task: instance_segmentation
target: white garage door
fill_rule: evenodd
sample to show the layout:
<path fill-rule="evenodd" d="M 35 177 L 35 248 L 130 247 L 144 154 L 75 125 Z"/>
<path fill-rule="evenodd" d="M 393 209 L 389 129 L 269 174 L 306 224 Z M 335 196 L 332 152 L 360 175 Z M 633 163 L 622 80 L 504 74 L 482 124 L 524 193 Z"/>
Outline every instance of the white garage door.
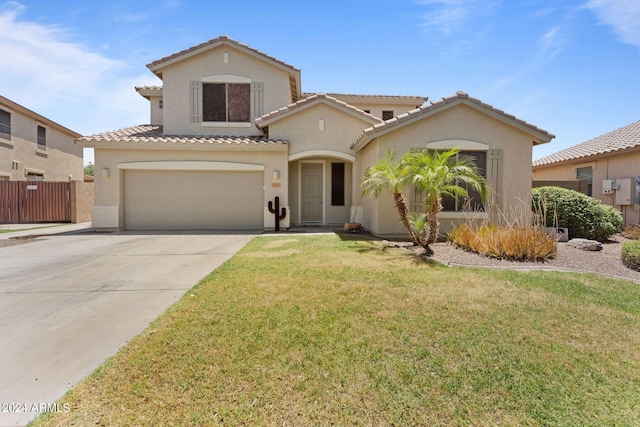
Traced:
<path fill-rule="evenodd" d="M 126 229 L 136 230 L 153 229 L 263 229 L 263 205 L 264 201 L 263 172 L 231 171 L 174 171 L 124 170 L 124 225 Z"/>

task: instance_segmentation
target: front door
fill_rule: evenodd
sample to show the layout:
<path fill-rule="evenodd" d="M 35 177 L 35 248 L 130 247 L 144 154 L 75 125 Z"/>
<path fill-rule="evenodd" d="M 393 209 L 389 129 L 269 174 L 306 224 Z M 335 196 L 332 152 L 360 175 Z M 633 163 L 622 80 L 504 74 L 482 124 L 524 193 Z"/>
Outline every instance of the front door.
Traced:
<path fill-rule="evenodd" d="M 323 222 L 323 163 L 301 163 L 301 222 Z"/>

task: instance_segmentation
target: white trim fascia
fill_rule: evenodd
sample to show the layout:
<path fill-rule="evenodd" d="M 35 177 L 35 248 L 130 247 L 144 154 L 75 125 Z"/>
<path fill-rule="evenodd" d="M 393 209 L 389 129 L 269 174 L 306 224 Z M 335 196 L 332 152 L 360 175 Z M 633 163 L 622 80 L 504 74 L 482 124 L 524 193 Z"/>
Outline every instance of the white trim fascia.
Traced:
<path fill-rule="evenodd" d="M 489 146 L 488 144 L 475 141 L 467 140 L 451 139 L 453 140 L 444 140 L 431 142 L 426 144 L 424 148 L 436 150 L 447 149 L 452 149 L 456 148 L 462 151 L 464 150 L 475 151 L 489 151 Z"/>
<path fill-rule="evenodd" d="M 175 170 L 198 171 L 265 171 L 265 165 L 225 162 L 189 161 L 152 161 L 150 162 L 138 162 L 118 163 L 118 169 L 125 170 Z"/>
<path fill-rule="evenodd" d="M 289 162 L 311 157 L 327 157 L 336 158 L 347 161 L 353 164 L 356 160 L 356 157 L 349 154 L 331 150 L 308 150 L 302 152 L 291 155 L 287 158 Z"/>

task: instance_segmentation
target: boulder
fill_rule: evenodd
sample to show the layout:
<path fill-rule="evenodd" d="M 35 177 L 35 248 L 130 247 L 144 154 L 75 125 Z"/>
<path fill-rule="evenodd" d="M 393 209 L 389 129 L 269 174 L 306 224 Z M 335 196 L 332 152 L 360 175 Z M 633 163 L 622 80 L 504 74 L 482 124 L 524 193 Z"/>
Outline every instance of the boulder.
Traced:
<path fill-rule="evenodd" d="M 598 251 L 602 250 L 602 244 L 596 241 L 580 238 L 575 238 L 570 240 L 569 240 L 567 244 L 572 247 L 582 250 L 587 251 Z"/>

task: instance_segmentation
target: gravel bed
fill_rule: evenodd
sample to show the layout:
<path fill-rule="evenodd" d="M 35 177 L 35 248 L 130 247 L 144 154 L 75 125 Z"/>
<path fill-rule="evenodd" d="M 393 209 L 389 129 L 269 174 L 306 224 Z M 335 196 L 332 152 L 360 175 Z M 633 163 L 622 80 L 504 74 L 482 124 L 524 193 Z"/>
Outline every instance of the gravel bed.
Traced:
<path fill-rule="evenodd" d="M 568 246 L 566 242 L 558 242 L 557 254 L 554 259 L 542 262 L 524 262 L 499 260 L 477 254 L 457 248 L 447 243 L 437 243 L 431 246 L 434 253 L 431 258 L 448 265 L 528 270 L 554 270 L 597 273 L 608 276 L 633 280 L 640 283 L 640 271 L 633 270 L 623 265 L 621 259 L 621 247 L 623 242 L 629 240 L 619 235 L 615 235 L 606 243 L 602 243 L 603 249 L 599 251 L 585 251 Z"/>

